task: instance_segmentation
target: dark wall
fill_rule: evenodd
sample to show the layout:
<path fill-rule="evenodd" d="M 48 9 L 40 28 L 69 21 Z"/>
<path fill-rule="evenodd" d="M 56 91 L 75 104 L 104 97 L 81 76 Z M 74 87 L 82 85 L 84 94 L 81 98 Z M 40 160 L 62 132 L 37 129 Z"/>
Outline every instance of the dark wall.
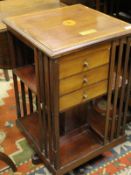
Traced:
<path fill-rule="evenodd" d="M 93 0 L 59 0 L 62 2 L 69 5 L 80 3 L 86 5 L 90 7 L 95 8 L 95 1 Z"/>

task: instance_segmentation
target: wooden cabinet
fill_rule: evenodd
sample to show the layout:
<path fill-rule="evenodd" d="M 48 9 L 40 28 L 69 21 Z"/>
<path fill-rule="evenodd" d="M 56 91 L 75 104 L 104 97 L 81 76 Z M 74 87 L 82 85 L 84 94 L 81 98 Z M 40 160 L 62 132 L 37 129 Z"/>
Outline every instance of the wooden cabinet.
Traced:
<path fill-rule="evenodd" d="M 14 69 L 13 73 L 17 110 L 17 124 L 20 128 L 35 150 L 52 173 L 58 175 L 66 173 L 76 167 L 93 158 L 116 145 L 121 143 L 126 140 L 125 133 L 126 116 L 129 97 L 129 93 L 131 84 L 131 68 L 129 56 L 131 49 L 131 25 L 81 5 L 75 5 L 66 7 L 34 13 L 17 17 L 11 17 L 4 20 L 4 22 L 7 26 L 8 31 Z M 105 109 L 101 109 L 98 104 L 101 99 L 105 101 L 106 106 Z M 19 92 L 22 98 L 20 100 Z"/>

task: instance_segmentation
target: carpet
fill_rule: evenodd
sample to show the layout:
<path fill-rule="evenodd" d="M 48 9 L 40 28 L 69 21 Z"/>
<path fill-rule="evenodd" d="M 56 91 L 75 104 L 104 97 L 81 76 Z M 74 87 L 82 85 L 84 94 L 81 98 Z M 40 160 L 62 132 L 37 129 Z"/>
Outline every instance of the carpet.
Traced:
<path fill-rule="evenodd" d="M 13 87 L 13 83 L 12 79 L 8 82 L 5 81 L 3 75 L 2 71 L 0 71 L 0 151 L 1 151 L 7 154 L 15 163 L 17 167 L 17 172 L 13 173 L 11 169 L 7 165 L 0 161 L 0 174 L 7 175 L 50 175 L 49 171 L 46 168 L 43 164 L 37 165 L 33 165 L 31 161 L 31 156 L 33 153 L 33 151 L 28 144 L 25 138 L 20 132 L 16 126 L 15 124 L 16 116 L 16 110 L 14 94 Z M 127 141 L 122 144 L 115 147 L 104 153 L 100 156 L 92 160 L 81 166 L 69 173 L 71 175 L 131 175 L 131 123 L 129 123 L 126 127 Z"/>

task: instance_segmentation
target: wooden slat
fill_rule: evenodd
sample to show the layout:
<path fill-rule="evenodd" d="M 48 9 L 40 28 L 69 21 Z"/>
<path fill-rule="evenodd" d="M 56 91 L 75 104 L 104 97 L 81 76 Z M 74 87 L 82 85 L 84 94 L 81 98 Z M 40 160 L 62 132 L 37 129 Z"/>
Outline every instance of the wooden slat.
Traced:
<path fill-rule="evenodd" d="M 25 87 L 24 83 L 21 81 L 20 80 L 21 88 L 21 94 L 22 98 L 21 96 L 22 100 L 23 114 L 23 116 L 26 116 L 27 114 L 26 99 L 25 88 Z"/>
<path fill-rule="evenodd" d="M 15 95 L 16 105 L 17 113 L 17 117 L 20 118 L 21 116 L 21 110 L 20 105 L 19 92 L 18 84 L 17 79 L 17 77 L 14 73 L 13 76 L 14 85 Z"/>
<path fill-rule="evenodd" d="M 111 134 L 110 138 L 112 141 L 115 135 L 115 129 L 117 128 L 115 128 L 117 111 L 118 96 L 119 88 L 119 79 L 121 71 L 122 58 L 123 50 L 123 39 L 120 40 L 119 52 L 117 65 L 115 65 L 116 67 L 116 76 L 115 83 L 114 92 L 113 107 L 113 115 L 112 119 Z"/>
<path fill-rule="evenodd" d="M 33 103 L 32 92 L 29 88 L 28 90 L 29 101 L 30 111 L 30 115 L 33 111 Z"/>
<path fill-rule="evenodd" d="M 36 94 L 35 99 L 36 110 L 38 111 L 38 98 Z"/>
<path fill-rule="evenodd" d="M 45 93 L 45 102 L 46 100 L 45 109 L 47 117 L 48 134 L 48 138 L 49 150 L 49 159 L 52 165 L 53 162 L 54 164 L 53 149 L 53 145 L 52 147 L 53 141 L 52 126 L 51 112 L 50 97 L 50 91 L 49 86 L 50 88 L 49 79 L 49 65 L 48 61 L 49 61 L 47 56 L 45 54 L 42 59 L 43 63 L 44 73 L 45 89 L 44 87 Z"/>
<path fill-rule="evenodd" d="M 104 139 L 104 143 L 105 145 L 108 141 L 108 138 L 109 124 L 110 106 L 111 108 L 112 91 L 113 78 L 111 77 L 113 77 L 114 69 L 115 62 L 116 46 L 117 42 L 115 40 L 112 44 L 111 54 L 110 61 L 109 76 L 108 88 L 107 101 L 107 110 L 106 114 L 105 129 Z"/>
<path fill-rule="evenodd" d="M 45 135 L 46 132 L 43 131 L 46 131 L 44 119 L 43 121 L 43 113 L 44 111 L 42 110 L 43 106 L 43 104 L 41 100 L 41 94 L 44 92 L 42 91 L 41 90 L 40 84 L 41 86 L 40 80 L 41 82 L 40 75 L 41 75 L 40 70 L 39 54 L 38 54 L 39 52 L 36 48 L 34 51 L 35 68 L 36 76 L 37 92 L 38 107 L 39 119 L 39 124 L 41 135 L 40 143 L 40 147 L 41 151 L 45 153 L 45 156 L 47 156 L 47 144 L 46 140 Z"/>
<path fill-rule="evenodd" d="M 123 118 L 122 131 L 123 135 L 125 132 L 126 123 L 127 117 L 127 113 L 129 100 L 131 87 L 131 58 L 129 61 L 129 73 L 128 84 L 126 94 L 126 100 L 125 105 Z M 126 47 L 129 47 L 130 45 L 130 51 L 129 52 L 131 53 L 131 38 L 128 39 L 130 39 L 130 43 L 127 44 L 130 44 Z M 130 53 L 127 52 L 127 56 L 130 56 L 128 54 Z"/>
<path fill-rule="evenodd" d="M 48 68 L 48 57 L 47 57 L 44 55 L 39 51 L 39 60 L 40 64 L 39 62 L 40 72 L 40 81 L 41 79 L 40 83 L 41 93 L 42 91 L 41 96 L 42 108 L 43 125 L 44 128 L 42 128 L 46 131 L 44 135 L 48 149 L 46 150 L 46 154 L 50 162 L 52 163 L 53 156 L 52 149 L 52 143 L 51 120 L 50 104 L 49 100 L 50 96 L 49 89 L 49 80 L 48 75 L 49 77 Z"/>
<path fill-rule="evenodd" d="M 131 39 L 129 38 L 128 37 L 126 48 L 126 52 L 125 56 L 123 70 L 124 68 L 123 72 L 122 87 L 120 93 L 120 101 L 118 114 L 118 118 L 117 131 L 117 137 L 120 136 L 121 132 L 121 125 L 123 113 L 124 99 L 125 94 L 126 92 L 125 93 L 126 83 L 126 79 L 128 68 L 129 57 L 130 49 Z"/>

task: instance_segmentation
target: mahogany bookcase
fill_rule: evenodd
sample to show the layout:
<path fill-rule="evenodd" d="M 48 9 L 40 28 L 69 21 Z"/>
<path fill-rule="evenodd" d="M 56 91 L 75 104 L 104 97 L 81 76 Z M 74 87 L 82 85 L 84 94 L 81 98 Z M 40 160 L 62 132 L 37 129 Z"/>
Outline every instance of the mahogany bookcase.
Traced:
<path fill-rule="evenodd" d="M 131 25 L 102 13 L 86 7 L 82 5 L 74 5 L 61 8 L 29 14 L 17 17 L 11 17 L 4 20 L 4 22 L 7 26 L 11 53 L 14 68 L 13 73 L 14 84 L 16 100 L 17 112 L 18 117 L 16 123 L 26 137 L 29 142 L 45 164 L 52 173 L 57 175 L 64 174 L 111 148 L 121 143 L 126 140 L 125 132 L 126 118 L 131 82 L 131 60 L 128 58 L 131 51 Z M 106 110 L 102 111 L 98 108 L 96 104 L 100 99 L 106 100 Z"/>

